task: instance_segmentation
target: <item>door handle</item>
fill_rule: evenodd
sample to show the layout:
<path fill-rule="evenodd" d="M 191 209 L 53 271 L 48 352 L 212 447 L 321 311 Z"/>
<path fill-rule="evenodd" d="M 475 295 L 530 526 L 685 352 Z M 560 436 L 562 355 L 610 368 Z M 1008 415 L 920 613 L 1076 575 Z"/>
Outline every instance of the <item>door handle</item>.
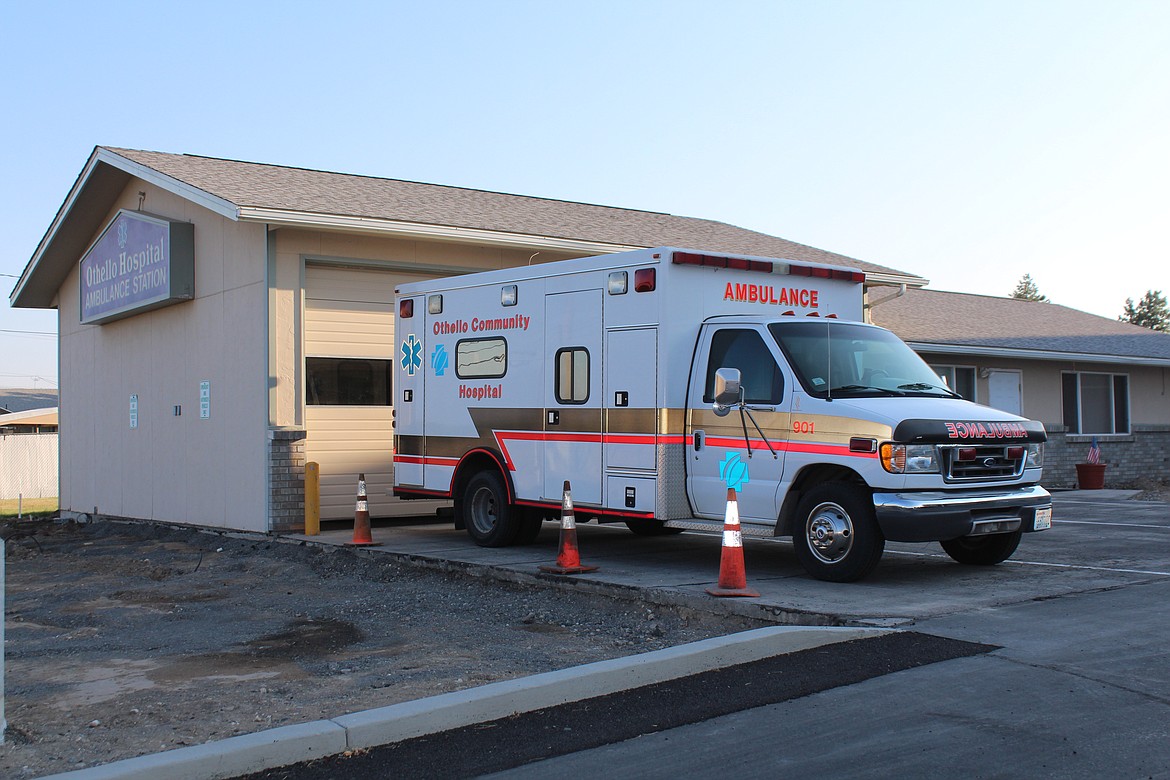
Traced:
<path fill-rule="evenodd" d="M 702 449 L 704 437 L 704 432 L 700 430 L 693 432 L 693 446 L 696 453 Z"/>

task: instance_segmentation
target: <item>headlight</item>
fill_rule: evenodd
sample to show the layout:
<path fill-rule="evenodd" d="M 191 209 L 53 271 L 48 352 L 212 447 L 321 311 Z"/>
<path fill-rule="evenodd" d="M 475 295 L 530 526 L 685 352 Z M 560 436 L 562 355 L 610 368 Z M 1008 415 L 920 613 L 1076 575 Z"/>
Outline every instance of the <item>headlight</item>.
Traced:
<path fill-rule="evenodd" d="M 1026 446 L 1027 451 L 1025 468 L 1039 468 L 1043 466 L 1044 456 L 1044 443 L 1031 443 Z"/>
<path fill-rule="evenodd" d="M 886 443 L 881 446 L 881 459 L 883 467 L 889 472 L 897 474 L 938 473 L 940 469 L 935 445 L 909 445 Z"/>

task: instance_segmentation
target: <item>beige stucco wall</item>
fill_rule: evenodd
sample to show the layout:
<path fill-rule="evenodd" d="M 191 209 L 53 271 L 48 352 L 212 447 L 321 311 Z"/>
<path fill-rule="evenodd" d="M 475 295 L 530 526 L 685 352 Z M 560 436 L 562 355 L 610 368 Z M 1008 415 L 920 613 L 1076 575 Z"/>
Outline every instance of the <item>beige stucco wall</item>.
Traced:
<path fill-rule="evenodd" d="M 972 366 L 977 369 L 977 401 L 985 404 L 989 396 L 988 379 L 978 377 L 979 369 L 992 369 L 1017 370 L 1022 372 L 1023 416 L 1043 422 L 1049 429 L 1062 427 L 1062 373 L 1071 371 L 1122 374 L 1129 376 L 1131 425 L 1170 425 L 1170 368 L 1127 365 L 1123 363 L 1107 364 L 1078 361 L 1034 361 L 929 353 L 922 356 L 933 365 L 951 365 Z"/>
<path fill-rule="evenodd" d="M 61 423 L 61 509 L 145 519 L 262 531 L 267 527 L 265 495 L 267 453 L 265 343 L 265 227 L 233 222 L 152 185 L 133 179 L 109 212 L 104 228 L 120 208 L 137 209 L 140 190 L 148 193 L 142 210 L 167 218 L 194 222 L 196 299 L 101 325 L 80 325 L 78 268 L 74 267 L 59 292 Z M 199 383 L 211 382 L 211 419 L 199 418 Z M 138 428 L 129 427 L 130 394 L 138 394 Z M 177 404 L 183 408 L 180 417 L 172 412 Z"/>

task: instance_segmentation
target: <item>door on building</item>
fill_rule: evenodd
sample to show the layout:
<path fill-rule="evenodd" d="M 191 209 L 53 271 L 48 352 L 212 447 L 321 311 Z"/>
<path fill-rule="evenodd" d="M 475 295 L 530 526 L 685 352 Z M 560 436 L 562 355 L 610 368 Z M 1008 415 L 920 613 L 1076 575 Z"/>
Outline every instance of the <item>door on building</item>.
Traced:
<path fill-rule="evenodd" d="M 1022 376 L 1020 371 L 1008 370 L 991 370 L 988 379 L 988 405 L 994 408 L 1017 415 L 1022 415 Z"/>
<path fill-rule="evenodd" d="M 421 502 L 399 502 L 390 496 L 393 480 L 393 395 L 391 380 L 395 349 L 393 305 L 395 285 L 430 277 L 382 271 L 307 264 L 305 270 L 305 315 L 304 320 L 306 460 L 320 463 L 321 519 L 353 519 L 358 475 L 365 473 L 370 513 L 374 517 L 429 511 Z"/>

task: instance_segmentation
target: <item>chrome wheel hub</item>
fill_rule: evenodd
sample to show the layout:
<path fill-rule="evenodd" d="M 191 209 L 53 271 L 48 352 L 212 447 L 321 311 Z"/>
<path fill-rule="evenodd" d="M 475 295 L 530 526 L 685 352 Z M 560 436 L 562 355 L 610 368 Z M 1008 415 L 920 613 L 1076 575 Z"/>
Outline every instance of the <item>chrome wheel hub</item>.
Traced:
<path fill-rule="evenodd" d="M 835 563 L 847 556 L 852 546 L 854 535 L 853 525 L 848 514 L 839 504 L 827 502 L 817 506 L 810 514 L 806 524 L 806 535 L 809 549 L 817 559 L 825 563 Z"/>

